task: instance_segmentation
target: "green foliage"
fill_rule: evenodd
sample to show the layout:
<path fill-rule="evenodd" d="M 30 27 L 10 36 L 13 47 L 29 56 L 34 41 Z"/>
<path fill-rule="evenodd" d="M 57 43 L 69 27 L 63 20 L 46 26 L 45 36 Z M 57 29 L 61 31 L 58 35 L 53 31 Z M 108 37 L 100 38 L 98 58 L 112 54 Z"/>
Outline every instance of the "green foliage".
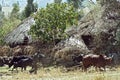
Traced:
<path fill-rule="evenodd" d="M 47 4 L 46 8 L 41 8 L 37 13 L 35 16 L 35 25 L 32 26 L 30 30 L 30 32 L 33 36 L 38 38 L 44 41 L 54 41 L 56 39 L 64 39 L 66 36 L 65 32 L 64 32 L 67 27 L 71 25 L 77 24 L 78 18 L 78 12 L 76 12 L 73 6 L 74 5 L 70 5 L 66 3 L 56 4 L 58 3 L 53 3 L 51 4 Z"/>
<path fill-rule="evenodd" d="M 0 45 L 3 45 L 4 43 L 4 37 L 11 31 L 16 27 L 18 27 L 16 25 L 20 24 L 21 21 L 19 19 L 15 19 L 15 17 L 13 20 L 9 19 L 5 19 L 4 17 L 3 21 L 2 25 L 3 24 L 0 28 Z"/>
<path fill-rule="evenodd" d="M 2 7 L 0 3 L 0 13 L 2 11 Z"/>
<path fill-rule="evenodd" d="M 4 37 L 11 31 L 16 27 L 17 27 L 17 26 L 21 21 L 19 19 L 19 5 L 15 3 L 14 5 L 13 3 L 13 9 L 9 18 L 6 19 L 4 16 L 3 12 L 1 10 L 0 13 L 0 45 L 4 45 L 5 44 L 4 41 Z"/>
<path fill-rule="evenodd" d="M 19 14 L 19 18 L 21 21 L 25 19 L 26 18 L 25 15 L 25 10 L 24 10 Z"/>
<path fill-rule="evenodd" d="M 0 4 L 0 28 L 2 26 L 2 22 L 4 17 L 4 13 L 2 11 L 2 6 Z"/>
<path fill-rule="evenodd" d="M 12 17 L 16 18 L 19 18 L 19 11 L 20 9 L 18 4 L 16 3 L 14 3 L 13 6 L 12 13 L 11 11 L 11 16 L 9 17 L 14 18 Z"/>
<path fill-rule="evenodd" d="M 25 16 L 26 18 L 30 16 L 31 14 L 37 10 L 38 6 L 32 2 L 34 1 L 32 0 L 27 0 L 27 6 L 25 8 Z"/>
<path fill-rule="evenodd" d="M 70 5 L 72 3 L 75 9 L 79 9 L 81 7 L 82 3 L 84 0 L 67 0 L 67 1 Z"/>

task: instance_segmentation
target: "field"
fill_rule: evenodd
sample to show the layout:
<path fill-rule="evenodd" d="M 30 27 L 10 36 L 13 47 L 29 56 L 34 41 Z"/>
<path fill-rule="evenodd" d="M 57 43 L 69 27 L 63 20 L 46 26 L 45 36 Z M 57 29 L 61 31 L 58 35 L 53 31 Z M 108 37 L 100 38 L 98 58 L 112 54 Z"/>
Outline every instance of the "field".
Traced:
<path fill-rule="evenodd" d="M 28 70 L 26 71 L 21 72 L 19 69 L 18 74 L 15 70 L 14 72 L 8 71 L 10 70 L 6 67 L 0 67 L 0 80 L 120 80 L 120 67 L 114 70 L 109 70 L 102 72 L 98 72 L 94 70 L 90 70 L 89 72 L 82 72 L 80 69 L 68 71 L 64 68 L 59 68 L 61 67 L 57 68 L 53 67 L 42 68 L 38 70 L 38 74 L 30 74 L 29 71 L 30 68 L 26 69 Z"/>

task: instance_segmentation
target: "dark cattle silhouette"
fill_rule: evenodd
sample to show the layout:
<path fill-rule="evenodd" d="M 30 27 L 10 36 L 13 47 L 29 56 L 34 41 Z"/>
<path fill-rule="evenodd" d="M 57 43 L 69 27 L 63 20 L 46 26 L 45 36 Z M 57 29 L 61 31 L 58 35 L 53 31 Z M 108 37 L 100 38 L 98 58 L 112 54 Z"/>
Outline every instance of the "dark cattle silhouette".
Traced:
<path fill-rule="evenodd" d="M 37 71 L 37 67 L 38 69 L 37 64 L 42 60 L 40 59 L 45 58 L 45 55 L 38 52 L 38 53 L 33 54 L 35 55 L 29 56 L 22 55 L 20 56 L 14 56 L 10 62 L 9 65 L 9 69 L 12 65 L 13 66 L 12 70 L 14 70 L 16 68 L 17 71 L 17 67 L 21 67 L 21 69 L 22 71 L 24 67 L 25 70 L 27 66 L 31 66 L 32 68 L 30 71 L 30 73 L 34 72 L 36 75 Z"/>
<path fill-rule="evenodd" d="M 75 64 L 76 66 L 76 64 L 80 64 L 81 61 L 82 63 L 83 58 L 83 54 L 81 54 L 77 56 L 73 56 L 72 58 Z"/>
<path fill-rule="evenodd" d="M 83 68 L 86 72 L 87 68 L 90 68 L 88 67 L 93 66 L 97 68 L 95 69 L 99 68 L 100 70 L 101 67 L 104 68 L 105 71 L 105 66 L 111 64 L 112 58 L 107 57 L 103 55 L 102 55 L 89 54 L 84 56 L 82 61 L 83 63 Z"/>
<path fill-rule="evenodd" d="M 32 56 L 33 60 L 32 69 L 28 72 L 32 73 L 35 72 L 33 73 L 37 74 L 38 66 L 37 65 L 41 60 L 41 59 L 45 58 L 45 55 L 40 53 L 41 52 L 38 52 L 36 53 Z"/>
<path fill-rule="evenodd" d="M 4 64 L 9 66 L 9 64 L 12 59 L 12 57 L 4 56 L 3 57 Z"/>
<path fill-rule="evenodd" d="M 2 57 L 0 57 L 0 67 L 4 66 L 4 61 Z"/>
<path fill-rule="evenodd" d="M 28 58 L 28 56 L 20 55 L 22 56 L 14 56 L 12 60 L 11 60 L 9 64 L 9 69 L 12 65 L 13 66 L 14 63 L 19 61 L 19 60 Z"/>
<path fill-rule="evenodd" d="M 14 70 L 16 67 L 16 71 L 18 67 L 21 67 L 21 71 L 23 71 L 23 67 L 25 71 L 27 66 L 32 66 L 33 59 L 31 57 L 27 57 L 29 58 L 21 59 L 17 62 L 14 62 L 13 67 Z"/>

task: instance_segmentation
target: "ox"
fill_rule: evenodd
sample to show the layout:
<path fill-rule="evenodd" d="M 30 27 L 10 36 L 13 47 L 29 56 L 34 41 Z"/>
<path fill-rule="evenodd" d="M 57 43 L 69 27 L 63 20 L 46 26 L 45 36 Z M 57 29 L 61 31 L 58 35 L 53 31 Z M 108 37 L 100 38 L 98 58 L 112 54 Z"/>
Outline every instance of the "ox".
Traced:
<path fill-rule="evenodd" d="M 13 66 L 14 63 L 19 61 L 19 60 L 28 58 L 28 56 L 22 56 L 24 55 L 20 56 L 14 56 L 12 60 L 11 60 L 9 64 L 9 69 L 12 65 Z"/>
<path fill-rule="evenodd" d="M 4 64 L 9 66 L 9 64 L 12 59 L 12 57 L 10 57 L 4 56 L 3 58 Z"/>
<path fill-rule="evenodd" d="M 80 64 L 81 61 L 82 63 L 83 58 L 83 54 L 81 54 L 77 56 L 72 56 L 72 60 L 73 60 L 75 64 Z"/>
<path fill-rule="evenodd" d="M 86 72 L 87 68 L 88 68 L 92 66 L 94 66 L 97 70 L 97 68 L 101 69 L 99 68 L 104 68 L 105 71 L 105 66 L 111 64 L 112 58 L 107 57 L 103 55 L 87 54 L 89 55 L 86 55 L 84 56 L 82 61 L 83 65 L 83 68 Z"/>
<path fill-rule="evenodd" d="M 36 75 L 37 73 L 38 66 L 37 65 L 40 61 L 41 60 L 46 57 L 44 56 L 46 55 L 39 53 L 41 52 L 38 52 L 36 53 L 32 56 L 33 60 L 32 69 L 28 72 L 33 73 L 33 71 Z"/>
<path fill-rule="evenodd" d="M 16 71 L 18 67 L 21 67 L 21 71 L 23 71 L 23 67 L 25 71 L 27 66 L 32 66 L 33 59 L 29 57 L 28 58 L 22 59 L 17 62 L 14 62 L 13 66 L 14 64 L 13 69 L 17 68 L 16 69 Z"/>
<path fill-rule="evenodd" d="M 81 62 L 83 59 L 83 55 L 81 55 L 73 57 L 73 61 L 76 62 Z"/>
<path fill-rule="evenodd" d="M 2 57 L 0 57 L 0 67 L 4 66 L 4 61 Z"/>

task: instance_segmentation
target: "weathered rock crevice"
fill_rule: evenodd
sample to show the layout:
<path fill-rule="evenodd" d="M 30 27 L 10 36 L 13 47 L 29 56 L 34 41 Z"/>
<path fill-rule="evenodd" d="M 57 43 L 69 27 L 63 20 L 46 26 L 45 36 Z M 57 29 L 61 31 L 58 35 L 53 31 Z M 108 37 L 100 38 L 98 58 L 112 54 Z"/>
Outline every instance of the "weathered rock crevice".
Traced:
<path fill-rule="evenodd" d="M 117 40 L 114 38 L 116 38 L 116 34 L 118 30 L 120 22 L 120 3 L 116 1 L 114 1 L 110 0 L 113 2 L 111 3 L 104 2 L 104 6 L 103 4 L 100 8 L 99 6 L 99 11 L 96 12 L 96 10 L 91 11 L 85 16 L 80 20 L 78 26 L 74 26 L 66 31 L 66 32 L 70 37 L 66 40 L 59 43 L 60 44 L 62 44 L 62 46 L 57 45 L 58 50 L 60 50 L 60 52 L 55 52 L 55 55 L 63 55 L 64 52 L 66 52 L 66 49 L 65 51 L 63 50 L 70 46 L 71 50 L 75 48 L 78 50 L 78 54 L 82 53 L 86 54 L 88 53 L 103 54 L 107 54 L 116 52 L 120 52 L 115 50 L 117 50 L 117 48 L 112 48 L 115 47 L 116 47 Z M 73 52 L 70 54 L 68 55 L 72 55 L 75 53 Z M 68 56 L 67 54 L 66 57 Z M 68 44 L 70 45 L 67 45 Z"/>

